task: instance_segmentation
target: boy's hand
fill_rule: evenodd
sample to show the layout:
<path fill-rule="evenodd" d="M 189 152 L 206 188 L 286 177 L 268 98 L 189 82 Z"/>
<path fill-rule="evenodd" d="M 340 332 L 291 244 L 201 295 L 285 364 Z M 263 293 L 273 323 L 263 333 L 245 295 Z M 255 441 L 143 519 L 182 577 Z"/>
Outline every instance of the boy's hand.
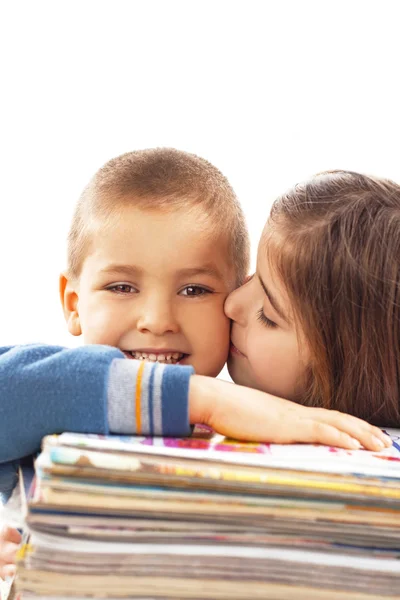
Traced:
<path fill-rule="evenodd" d="M 240 440 L 266 442 L 283 444 L 300 442 L 317 443 L 351 449 L 363 447 L 368 450 L 378 451 L 391 445 L 391 439 L 379 429 L 355 417 L 335 411 L 318 408 L 305 407 L 296 403 L 273 396 L 269 394 L 212 378 L 195 375 L 190 378 L 189 399 L 189 415 L 191 423 L 205 423 L 221 434 Z"/>
<path fill-rule="evenodd" d="M 22 538 L 18 531 L 8 526 L 3 526 L 0 532 L 0 577 L 4 579 L 15 575 L 15 571 L 16 553 Z"/>

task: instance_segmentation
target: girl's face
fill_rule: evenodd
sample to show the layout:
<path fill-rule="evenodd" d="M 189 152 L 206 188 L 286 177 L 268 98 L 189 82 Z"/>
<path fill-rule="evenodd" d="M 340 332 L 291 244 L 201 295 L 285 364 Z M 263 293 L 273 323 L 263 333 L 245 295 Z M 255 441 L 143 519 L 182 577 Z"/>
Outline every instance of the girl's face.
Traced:
<path fill-rule="evenodd" d="M 235 383 L 258 389 L 288 399 L 295 399 L 301 391 L 301 383 L 304 379 L 306 365 L 309 359 L 309 353 L 301 332 L 294 322 L 292 308 L 284 287 L 272 270 L 266 255 L 265 247 L 261 241 L 259 246 L 256 273 L 240 288 L 231 293 L 225 303 L 225 314 L 232 320 L 231 345 L 228 363 L 228 370 Z"/>

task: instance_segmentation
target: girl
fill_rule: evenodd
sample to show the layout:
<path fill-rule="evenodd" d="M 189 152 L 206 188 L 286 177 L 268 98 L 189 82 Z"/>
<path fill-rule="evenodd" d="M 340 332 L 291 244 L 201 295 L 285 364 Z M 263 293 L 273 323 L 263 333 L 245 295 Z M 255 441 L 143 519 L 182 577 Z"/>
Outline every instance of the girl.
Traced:
<path fill-rule="evenodd" d="M 321 174 L 293 188 L 275 201 L 259 245 L 256 274 L 243 286 L 230 295 L 225 306 L 226 313 L 233 321 L 231 336 L 232 346 L 229 361 L 230 373 L 235 382 L 293 400 L 307 406 L 322 407 L 351 414 L 380 426 L 400 427 L 400 186 L 392 182 L 345 171 L 334 171 Z"/>

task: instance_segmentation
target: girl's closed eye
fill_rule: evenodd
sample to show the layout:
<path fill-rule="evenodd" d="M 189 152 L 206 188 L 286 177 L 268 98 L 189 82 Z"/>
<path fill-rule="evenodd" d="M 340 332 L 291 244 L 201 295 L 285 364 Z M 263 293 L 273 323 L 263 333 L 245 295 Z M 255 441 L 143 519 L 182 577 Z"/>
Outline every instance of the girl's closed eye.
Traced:
<path fill-rule="evenodd" d="M 123 295 L 127 295 L 131 294 L 138 293 L 138 291 L 135 287 L 130 284 L 122 283 L 118 283 L 107 287 L 106 290 L 118 294 Z"/>
<path fill-rule="evenodd" d="M 179 295 L 180 295 L 188 297 L 197 297 L 204 296 L 210 294 L 214 293 L 213 292 L 212 290 L 203 286 L 197 285 L 187 285 L 189 286 L 185 286 L 181 291 L 180 289 Z"/>
<path fill-rule="evenodd" d="M 268 318 L 264 313 L 263 308 L 261 308 L 257 313 L 257 320 L 267 327 L 272 328 L 276 328 L 277 324 Z"/>

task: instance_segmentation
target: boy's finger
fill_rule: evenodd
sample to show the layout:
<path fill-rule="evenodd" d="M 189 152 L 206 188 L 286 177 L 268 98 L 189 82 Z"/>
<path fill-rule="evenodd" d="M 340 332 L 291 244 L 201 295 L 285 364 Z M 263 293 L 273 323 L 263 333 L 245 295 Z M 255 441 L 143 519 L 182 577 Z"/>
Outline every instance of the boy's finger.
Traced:
<path fill-rule="evenodd" d="M 0 568 L 0 576 L 4 579 L 8 578 L 9 577 L 14 577 L 16 573 L 16 566 L 12 564 L 8 564 Z"/>
<path fill-rule="evenodd" d="M 10 542 L 6 542 L 3 547 L 0 558 L 0 563 L 4 565 L 10 564 L 14 564 L 16 560 L 16 556 L 18 549 L 18 545 Z"/>
<path fill-rule="evenodd" d="M 4 526 L 3 530 L 2 531 L 2 538 L 6 541 L 18 544 L 21 542 L 22 538 L 21 534 L 19 533 L 17 529 L 8 526 Z"/>

